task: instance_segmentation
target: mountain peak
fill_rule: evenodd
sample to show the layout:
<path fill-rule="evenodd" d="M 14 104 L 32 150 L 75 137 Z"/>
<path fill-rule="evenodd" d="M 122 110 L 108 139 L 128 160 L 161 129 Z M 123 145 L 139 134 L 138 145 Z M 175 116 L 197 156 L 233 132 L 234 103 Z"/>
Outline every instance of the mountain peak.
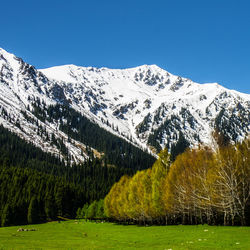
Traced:
<path fill-rule="evenodd" d="M 0 47 L 0 52 L 3 53 L 9 53 L 7 51 Z"/>
<path fill-rule="evenodd" d="M 141 65 L 134 68 L 139 68 L 137 69 L 142 68 L 151 69 L 160 70 L 164 70 L 157 65 L 155 64 L 143 64 L 145 65 Z"/>
<path fill-rule="evenodd" d="M 15 57 L 15 55 L 11 53 L 10 53 L 2 48 L 0 48 L 0 53 L 6 56 L 13 57 Z"/>

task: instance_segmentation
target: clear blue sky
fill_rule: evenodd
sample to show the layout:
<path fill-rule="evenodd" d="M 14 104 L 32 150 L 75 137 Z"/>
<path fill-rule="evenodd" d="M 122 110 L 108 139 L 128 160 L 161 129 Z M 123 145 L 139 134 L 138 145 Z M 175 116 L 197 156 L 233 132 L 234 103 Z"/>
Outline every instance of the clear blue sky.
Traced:
<path fill-rule="evenodd" d="M 75 64 L 81 66 L 89 66 L 117 68 L 133 67 L 144 64 L 156 64 L 172 73 L 186 77 L 198 82 L 218 82 L 226 87 L 250 94 L 250 0 L 244 0 L 95 0 L 11 0 L 1 1 L 0 24 L 0 46 L 10 52 L 14 53 L 37 68 L 43 68 L 66 64 Z"/>

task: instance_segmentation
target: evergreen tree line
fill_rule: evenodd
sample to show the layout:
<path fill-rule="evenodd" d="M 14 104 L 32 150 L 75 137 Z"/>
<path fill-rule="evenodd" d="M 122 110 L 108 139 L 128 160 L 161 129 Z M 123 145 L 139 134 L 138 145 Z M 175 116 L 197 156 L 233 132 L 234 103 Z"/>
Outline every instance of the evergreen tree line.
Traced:
<path fill-rule="evenodd" d="M 114 184 L 104 201 L 105 213 L 108 217 L 121 222 L 128 222 L 142 224 L 194 224 L 207 223 L 211 225 L 250 225 L 250 140 L 246 140 L 235 145 L 229 145 L 220 148 L 215 152 L 208 149 L 188 149 L 182 154 L 178 155 L 175 161 L 171 164 L 170 155 L 166 149 L 160 152 L 158 159 L 150 169 L 139 171 L 132 177 L 123 176 L 120 181 Z"/>
<path fill-rule="evenodd" d="M 59 216 L 75 218 L 77 209 L 87 203 L 104 198 L 114 183 L 120 179 L 124 174 L 133 175 L 136 171 L 136 169 L 111 166 L 103 159 L 92 158 L 80 165 L 69 166 L 53 155 L 44 152 L 30 143 L 28 143 L 6 129 L 0 126 L 0 224 L 4 226 L 21 224 L 42 222 L 55 219 Z"/>
<path fill-rule="evenodd" d="M 42 222 L 55 219 L 59 216 L 74 218 L 76 209 L 78 208 L 80 204 L 86 200 L 86 196 L 84 188 L 80 185 L 73 184 L 61 177 L 57 177 L 33 170 L 25 168 L 26 169 L 15 167 L 6 167 L 0 166 L 0 204 L 1 226 L 13 225 Z"/>

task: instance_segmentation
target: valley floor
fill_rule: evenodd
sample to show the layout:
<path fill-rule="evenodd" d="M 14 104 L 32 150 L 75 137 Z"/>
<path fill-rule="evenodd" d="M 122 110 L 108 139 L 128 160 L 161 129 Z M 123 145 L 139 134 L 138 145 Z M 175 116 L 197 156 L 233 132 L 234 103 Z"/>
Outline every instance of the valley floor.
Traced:
<path fill-rule="evenodd" d="M 118 225 L 110 223 L 100 223 L 80 221 L 73 221 L 65 221 L 60 223 L 56 222 L 52 222 L 44 224 L 17 226 L 0 228 L 0 249 L 130 249 L 135 249 L 139 248 L 144 249 L 235 249 L 250 249 L 250 227 L 235 227 L 213 226 L 202 225 L 194 226 L 151 226 L 147 227 Z M 19 228 L 28 229 L 34 229 L 37 231 L 18 231 Z"/>

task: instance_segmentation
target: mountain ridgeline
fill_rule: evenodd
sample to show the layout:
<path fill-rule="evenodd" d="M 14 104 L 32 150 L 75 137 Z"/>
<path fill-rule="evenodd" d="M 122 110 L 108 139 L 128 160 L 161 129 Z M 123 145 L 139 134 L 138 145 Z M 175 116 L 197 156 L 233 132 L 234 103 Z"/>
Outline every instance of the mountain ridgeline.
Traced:
<path fill-rule="evenodd" d="M 90 150 L 100 157 L 104 155 L 111 164 L 121 165 L 125 167 L 138 166 L 143 162 L 147 165 L 152 159 L 144 160 L 148 152 L 157 153 L 166 147 L 177 155 L 176 149 L 184 141 L 186 146 L 195 147 L 201 144 L 205 146 L 217 147 L 214 135 L 219 135 L 226 142 L 233 142 L 240 141 L 249 135 L 250 123 L 250 95 L 227 89 L 216 83 L 199 84 L 188 79 L 173 75 L 155 65 L 144 65 L 139 67 L 127 69 L 116 69 L 85 67 L 80 67 L 73 65 L 68 65 L 39 70 L 0 48 L 0 121 L 2 125 L 26 140 L 34 143 L 43 150 L 59 156 L 72 164 L 87 161 Z M 139 148 L 147 153 L 140 152 Z"/>

